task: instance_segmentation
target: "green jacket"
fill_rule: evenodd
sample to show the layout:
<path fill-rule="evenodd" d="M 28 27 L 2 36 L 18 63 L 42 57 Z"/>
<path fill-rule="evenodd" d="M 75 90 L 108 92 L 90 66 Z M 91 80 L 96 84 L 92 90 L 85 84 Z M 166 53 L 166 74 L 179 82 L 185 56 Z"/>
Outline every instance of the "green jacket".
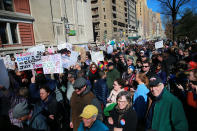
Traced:
<path fill-rule="evenodd" d="M 114 68 L 112 71 L 108 71 L 107 73 L 106 82 L 107 80 L 107 85 L 110 91 L 113 89 L 113 83 L 115 79 L 120 78 L 120 74 L 117 69 Z"/>
<path fill-rule="evenodd" d="M 168 92 L 166 88 L 164 88 L 164 93 L 163 91 L 162 97 L 155 105 L 154 110 L 152 122 L 152 128 L 153 130 L 162 131 L 188 131 L 188 125 L 187 121 L 183 108 L 182 103 L 174 96 L 169 92 Z"/>

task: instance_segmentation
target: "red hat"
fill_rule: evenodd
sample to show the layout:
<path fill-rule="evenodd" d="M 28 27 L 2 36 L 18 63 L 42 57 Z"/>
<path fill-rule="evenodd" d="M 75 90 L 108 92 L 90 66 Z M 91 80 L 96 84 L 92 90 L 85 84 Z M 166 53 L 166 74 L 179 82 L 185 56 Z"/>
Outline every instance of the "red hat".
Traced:
<path fill-rule="evenodd" d="M 36 73 L 39 74 L 43 74 L 43 69 L 42 68 L 38 68 L 37 70 L 36 68 Z"/>
<path fill-rule="evenodd" d="M 190 61 L 189 64 L 188 70 L 186 71 L 190 71 L 196 69 L 197 69 L 197 63 L 193 61 Z"/>

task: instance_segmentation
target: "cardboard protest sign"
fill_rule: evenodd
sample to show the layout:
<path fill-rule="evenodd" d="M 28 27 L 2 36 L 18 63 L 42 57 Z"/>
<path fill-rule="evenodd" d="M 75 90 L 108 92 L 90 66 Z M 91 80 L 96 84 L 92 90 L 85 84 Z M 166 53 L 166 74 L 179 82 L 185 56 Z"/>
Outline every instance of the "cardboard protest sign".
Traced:
<path fill-rule="evenodd" d="M 162 41 L 156 42 L 155 45 L 155 49 L 163 48 L 164 47 L 163 44 L 163 39 Z"/>
<path fill-rule="evenodd" d="M 6 88 L 7 89 L 8 89 L 10 84 L 8 74 L 6 68 L 2 59 L 0 59 L 0 79 L 1 77 L 0 82 L 0 86 L 2 86 Z"/>
<path fill-rule="evenodd" d="M 92 63 L 93 62 L 97 63 L 96 64 L 100 61 L 104 61 L 103 51 L 98 51 L 100 52 L 91 52 Z"/>
<path fill-rule="evenodd" d="M 61 54 L 53 54 L 55 55 L 42 56 L 42 63 L 44 74 L 48 74 L 59 73 L 63 73 L 62 63 Z"/>
<path fill-rule="evenodd" d="M 86 52 L 84 48 L 79 46 L 74 45 L 73 47 L 73 51 L 75 51 L 79 53 L 81 57 L 81 62 L 85 62 L 86 58 Z"/>
<path fill-rule="evenodd" d="M 42 63 L 41 59 L 42 53 L 38 51 L 39 52 L 29 52 L 18 54 L 15 55 L 16 60 L 19 71 L 28 70 L 39 68 L 42 68 Z"/>
<path fill-rule="evenodd" d="M 2 57 L 2 58 L 4 62 L 4 64 L 8 70 L 9 69 L 14 70 L 15 68 L 15 62 L 13 61 L 11 61 L 11 59 L 9 55 L 4 56 L 6 57 Z"/>

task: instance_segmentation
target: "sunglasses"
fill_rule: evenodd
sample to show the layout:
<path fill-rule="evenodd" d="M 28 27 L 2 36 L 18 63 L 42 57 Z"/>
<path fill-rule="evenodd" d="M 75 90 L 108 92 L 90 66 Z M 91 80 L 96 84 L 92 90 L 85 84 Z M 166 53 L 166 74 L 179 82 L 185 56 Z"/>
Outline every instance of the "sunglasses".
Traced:
<path fill-rule="evenodd" d="M 150 66 L 141 66 L 146 68 Z"/>

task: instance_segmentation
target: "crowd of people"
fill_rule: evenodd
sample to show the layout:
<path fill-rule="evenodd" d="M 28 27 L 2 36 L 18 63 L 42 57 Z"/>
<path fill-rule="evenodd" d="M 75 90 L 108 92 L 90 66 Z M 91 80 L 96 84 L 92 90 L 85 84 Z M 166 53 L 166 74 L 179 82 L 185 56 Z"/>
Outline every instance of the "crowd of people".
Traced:
<path fill-rule="evenodd" d="M 104 61 L 99 61 L 98 63 L 92 62 L 90 51 L 86 51 L 86 59 L 83 63 L 79 57 L 77 63 L 68 69 L 64 68 L 64 73 L 44 74 L 42 68 L 31 70 L 19 71 L 16 64 L 16 70 L 7 70 L 9 81 L 9 88 L 2 84 L 4 80 L 0 70 L 0 129 L 43 131 L 101 131 L 189 131 L 193 131 L 197 130 L 196 122 L 197 120 L 197 43 L 185 40 L 176 42 L 164 41 L 164 48 L 155 49 L 154 43 L 148 42 L 143 45 L 126 45 L 122 47 L 114 48 L 112 53 L 104 52 Z M 57 52 L 70 57 L 71 50 L 63 49 Z"/>

